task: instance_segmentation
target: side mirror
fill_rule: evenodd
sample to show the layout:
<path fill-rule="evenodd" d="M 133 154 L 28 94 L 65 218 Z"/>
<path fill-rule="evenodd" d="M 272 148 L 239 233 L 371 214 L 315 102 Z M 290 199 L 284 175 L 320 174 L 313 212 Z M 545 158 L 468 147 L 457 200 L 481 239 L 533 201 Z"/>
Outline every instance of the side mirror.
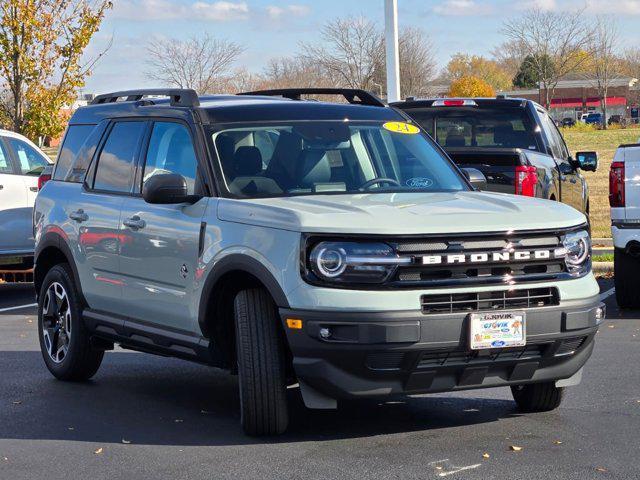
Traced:
<path fill-rule="evenodd" d="M 597 152 L 589 151 L 591 152 L 578 152 L 576 155 L 576 162 L 580 169 L 585 171 L 589 171 L 596 172 L 598 165 L 598 156 Z"/>
<path fill-rule="evenodd" d="M 474 168 L 462 168 L 462 171 L 472 185 L 476 190 L 485 190 L 487 186 L 487 182 L 486 178 L 483 173 L 479 170 Z"/>
<path fill-rule="evenodd" d="M 184 203 L 190 201 L 186 179 L 178 174 L 158 174 L 150 177 L 143 183 L 142 196 L 147 203 L 154 204 L 173 204 Z"/>

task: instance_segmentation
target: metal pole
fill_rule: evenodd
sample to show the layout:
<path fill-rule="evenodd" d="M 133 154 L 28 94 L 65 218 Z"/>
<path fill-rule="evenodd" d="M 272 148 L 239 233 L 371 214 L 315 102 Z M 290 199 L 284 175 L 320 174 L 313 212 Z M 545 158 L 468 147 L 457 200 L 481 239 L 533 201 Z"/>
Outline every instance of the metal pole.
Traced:
<path fill-rule="evenodd" d="M 398 34 L 397 9 L 397 0 L 385 0 L 385 29 L 386 51 L 387 102 L 394 102 L 400 100 L 400 82 L 399 59 Z"/>

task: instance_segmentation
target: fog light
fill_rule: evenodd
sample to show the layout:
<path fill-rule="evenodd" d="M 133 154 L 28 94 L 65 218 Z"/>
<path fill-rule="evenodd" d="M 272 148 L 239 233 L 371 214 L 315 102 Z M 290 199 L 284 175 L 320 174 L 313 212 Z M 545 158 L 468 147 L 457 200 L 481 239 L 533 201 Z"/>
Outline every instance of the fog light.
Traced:
<path fill-rule="evenodd" d="M 331 335 L 330 329 L 328 328 L 321 328 L 319 332 L 320 337 L 323 339 L 329 339 Z"/>

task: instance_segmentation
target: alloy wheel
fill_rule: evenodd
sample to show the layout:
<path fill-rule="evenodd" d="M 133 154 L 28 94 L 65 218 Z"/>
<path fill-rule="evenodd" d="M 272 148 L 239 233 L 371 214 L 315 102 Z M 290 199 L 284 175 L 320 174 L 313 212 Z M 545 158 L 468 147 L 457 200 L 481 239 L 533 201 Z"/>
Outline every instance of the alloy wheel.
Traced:
<path fill-rule="evenodd" d="M 60 363 L 66 358 L 70 343 L 72 323 L 71 320 L 71 308 L 68 295 L 64 287 L 59 282 L 54 282 L 49 287 L 46 292 L 43 302 L 42 319 L 43 324 L 42 332 L 45 348 L 51 360 L 56 363 Z"/>

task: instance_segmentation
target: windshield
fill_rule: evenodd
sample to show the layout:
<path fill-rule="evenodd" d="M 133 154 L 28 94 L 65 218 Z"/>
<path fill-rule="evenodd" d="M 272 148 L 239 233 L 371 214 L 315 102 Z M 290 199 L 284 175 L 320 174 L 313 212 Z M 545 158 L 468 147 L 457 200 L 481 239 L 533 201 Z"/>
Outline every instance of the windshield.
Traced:
<path fill-rule="evenodd" d="M 226 188 L 231 195 L 242 198 L 267 197 L 326 193 L 377 192 L 435 192 L 468 190 L 468 186 L 448 160 L 415 126 L 400 122 L 379 122 L 355 123 L 343 121 L 304 121 L 272 125 L 234 125 L 230 128 L 212 133 L 213 142 L 220 162 Z"/>
<path fill-rule="evenodd" d="M 533 132 L 533 128 L 525 110 L 520 108 L 499 109 L 491 108 L 470 108 L 450 110 L 429 108 L 430 109 L 411 109 L 406 112 L 446 149 L 470 147 L 477 148 L 518 148 L 532 150 L 537 150 L 537 145 Z"/>

